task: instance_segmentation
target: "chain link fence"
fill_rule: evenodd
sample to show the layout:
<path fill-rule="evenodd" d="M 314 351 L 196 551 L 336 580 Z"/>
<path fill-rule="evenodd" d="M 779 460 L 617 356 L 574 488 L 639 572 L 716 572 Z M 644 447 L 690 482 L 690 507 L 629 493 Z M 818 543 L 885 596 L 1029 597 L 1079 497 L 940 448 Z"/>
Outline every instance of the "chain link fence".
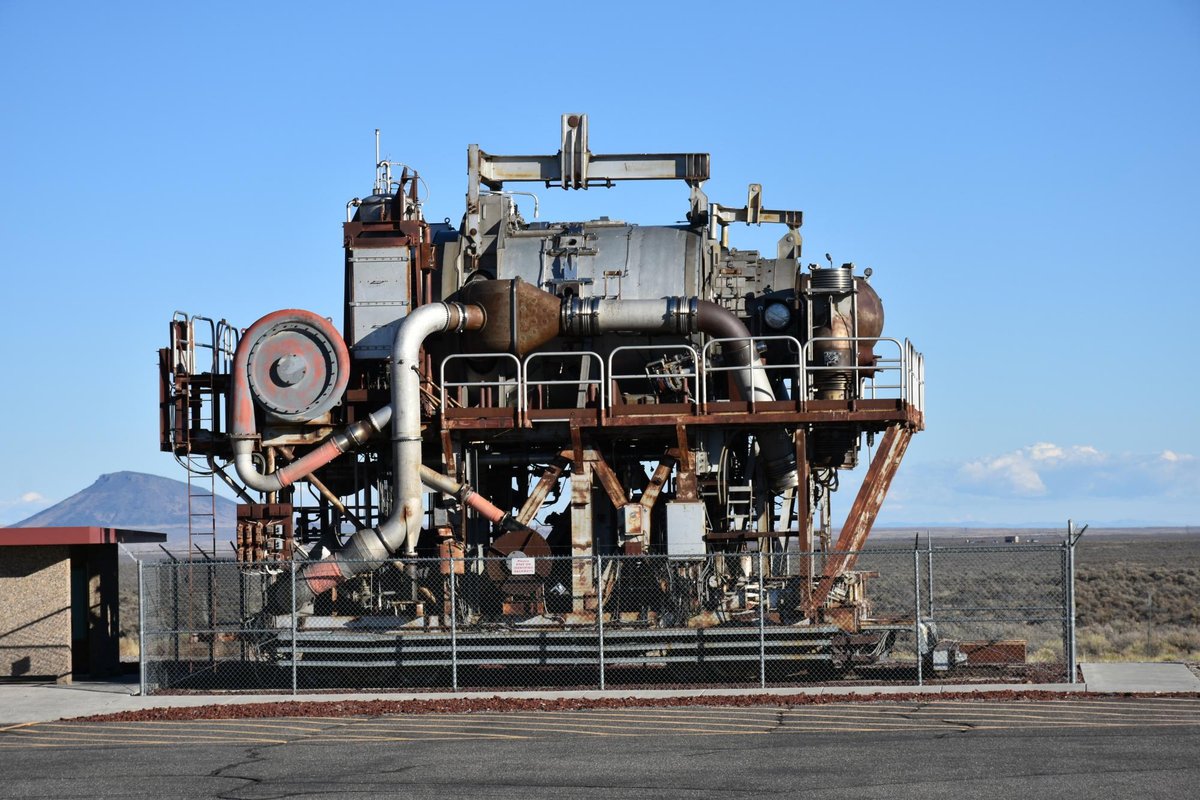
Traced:
<path fill-rule="evenodd" d="M 377 566 L 351 565 L 352 577 L 297 607 L 297 598 L 307 599 L 305 562 L 258 564 L 218 561 L 139 562 L 139 648 L 142 692 L 216 691 L 431 690 L 742 686 L 780 686 L 828 681 L 915 684 L 976 680 L 1073 681 L 1072 552 L 1066 544 L 992 547 L 883 547 L 854 553 L 748 552 L 685 557 L 608 555 L 593 557 L 403 559 Z"/>

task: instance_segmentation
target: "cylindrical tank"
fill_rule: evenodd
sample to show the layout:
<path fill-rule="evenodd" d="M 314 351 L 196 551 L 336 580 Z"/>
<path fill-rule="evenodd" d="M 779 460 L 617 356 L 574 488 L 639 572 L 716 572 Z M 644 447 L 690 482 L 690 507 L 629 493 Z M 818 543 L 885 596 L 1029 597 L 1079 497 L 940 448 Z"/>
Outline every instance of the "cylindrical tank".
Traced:
<path fill-rule="evenodd" d="M 814 268 L 810 275 L 800 275 L 797 282 L 798 293 L 806 299 L 813 341 L 811 362 L 816 399 L 845 399 L 857 395 L 859 380 L 874 373 L 866 369 L 875 364 L 874 343 L 883 331 L 884 313 L 879 295 L 864 278 L 853 276 L 853 265 L 848 264 L 838 268 Z"/>

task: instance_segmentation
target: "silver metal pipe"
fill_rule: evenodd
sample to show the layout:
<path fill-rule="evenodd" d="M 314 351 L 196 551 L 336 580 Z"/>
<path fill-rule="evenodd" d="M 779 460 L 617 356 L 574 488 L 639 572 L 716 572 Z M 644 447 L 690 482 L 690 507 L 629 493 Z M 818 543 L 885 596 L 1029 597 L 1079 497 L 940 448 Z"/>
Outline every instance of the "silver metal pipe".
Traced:
<path fill-rule="evenodd" d="M 402 548 L 406 555 L 414 555 L 424 516 L 420 469 L 422 465 L 420 386 L 419 366 L 420 350 L 424 340 L 434 333 L 467 329 L 467 311 L 462 305 L 454 303 L 432 303 L 418 308 L 403 319 L 397 328 L 392 351 L 392 407 L 394 411 L 392 430 L 394 501 L 393 514 L 378 527 L 377 536 L 392 554 Z M 482 312 L 477 323 L 482 325 Z"/>
<path fill-rule="evenodd" d="M 458 663 L 457 640 L 457 593 L 456 589 L 457 577 L 455 570 L 455 560 L 452 554 L 449 559 L 449 572 L 447 576 L 449 584 L 450 616 L 451 651 L 451 661 L 452 691 L 458 692 Z"/>
<path fill-rule="evenodd" d="M 765 611 L 767 600 L 767 594 L 765 580 L 763 552 L 762 547 L 765 540 L 759 539 L 759 548 L 757 552 L 757 565 L 759 596 L 758 619 L 759 647 L 760 688 L 766 688 L 765 649 Z"/>
<path fill-rule="evenodd" d="M 606 688 L 606 681 L 604 607 L 605 582 L 604 578 L 602 557 L 598 552 L 595 557 L 597 609 L 598 659 L 599 689 L 603 692 Z"/>
<path fill-rule="evenodd" d="M 914 543 L 914 578 L 913 587 L 914 593 L 913 597 L 914 607 L 914 638 L 916 653 L 916 673 L 918 686 L 924 685 L 923 672 L 924 654 L 922 644 L 922 637 L 923 627 L 921 617 L 920 563 L 920 556 L 918 546 Z"/>
<path fill-rule="evenodd" d="M 299 653 L 297 607 L 297 562 L 293 560 L 290 565 L 291 601 L 290 635 L 291 655 L 291 680 L 293 697 L 298 691 L 298 675 L 297 668 L 300 657 Z"/>
<path fill-rule="evenodd" d="M 400 322 L 394 338 L 392 360 L 392 401 L 390 405 L 392 429 L 394 497 L 392 514 L 375 528 L 369 528 L 356 532 L 342 549 L 326 560 L 336 567 L 336 575 L 328 565 L 313 576 L 319 579 L 315 586 L 307 579 L 303 586 L 314 594 L 330 580 L 344 579 L 380 565 L 394 554 L 414 555 L 424 516 L 423 493 L 421 486 L 421 449 L 419 363 L 421 344 L 431 335 L 453 329 L 464 322 L 466 315 L 458 304 L 434 303 L 417 308 Z M 313 570 L 305 569 L 307 577 Z"/>

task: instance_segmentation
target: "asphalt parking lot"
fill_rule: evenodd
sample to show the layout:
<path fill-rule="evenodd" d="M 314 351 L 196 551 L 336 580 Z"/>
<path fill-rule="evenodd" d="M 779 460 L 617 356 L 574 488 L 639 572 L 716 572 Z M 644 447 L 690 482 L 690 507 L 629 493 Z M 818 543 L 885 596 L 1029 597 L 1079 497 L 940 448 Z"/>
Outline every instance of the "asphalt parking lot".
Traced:
<path fill-rule="evenodd" d="M 1042 702 L 967 702 L 943 701 L 744 708 L 703 707 L 351 717 L 118 722 L 48 722 L 0 729 L 2 797 L 200 797 L 263 798 L 367 795 L 494 798 L 770 796 L 814 791 L 820 796 L 891 797 L 1189 797 L 1200 776 L 1200 700 L 1178 698 L 1076 699 Z"/>

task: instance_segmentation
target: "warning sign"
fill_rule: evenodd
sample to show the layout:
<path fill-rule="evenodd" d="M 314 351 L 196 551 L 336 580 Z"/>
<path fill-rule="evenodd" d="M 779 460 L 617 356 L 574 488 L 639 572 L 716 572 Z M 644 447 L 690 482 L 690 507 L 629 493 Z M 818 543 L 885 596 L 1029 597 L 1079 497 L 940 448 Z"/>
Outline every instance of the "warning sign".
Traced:
<path fill-rule="evenodd" d="M 528 576 L 535 575 L 535 559 L 531 557 L 518 557 L 509 559 L 509 563 L 511 574 L 515 576 Z"/>

